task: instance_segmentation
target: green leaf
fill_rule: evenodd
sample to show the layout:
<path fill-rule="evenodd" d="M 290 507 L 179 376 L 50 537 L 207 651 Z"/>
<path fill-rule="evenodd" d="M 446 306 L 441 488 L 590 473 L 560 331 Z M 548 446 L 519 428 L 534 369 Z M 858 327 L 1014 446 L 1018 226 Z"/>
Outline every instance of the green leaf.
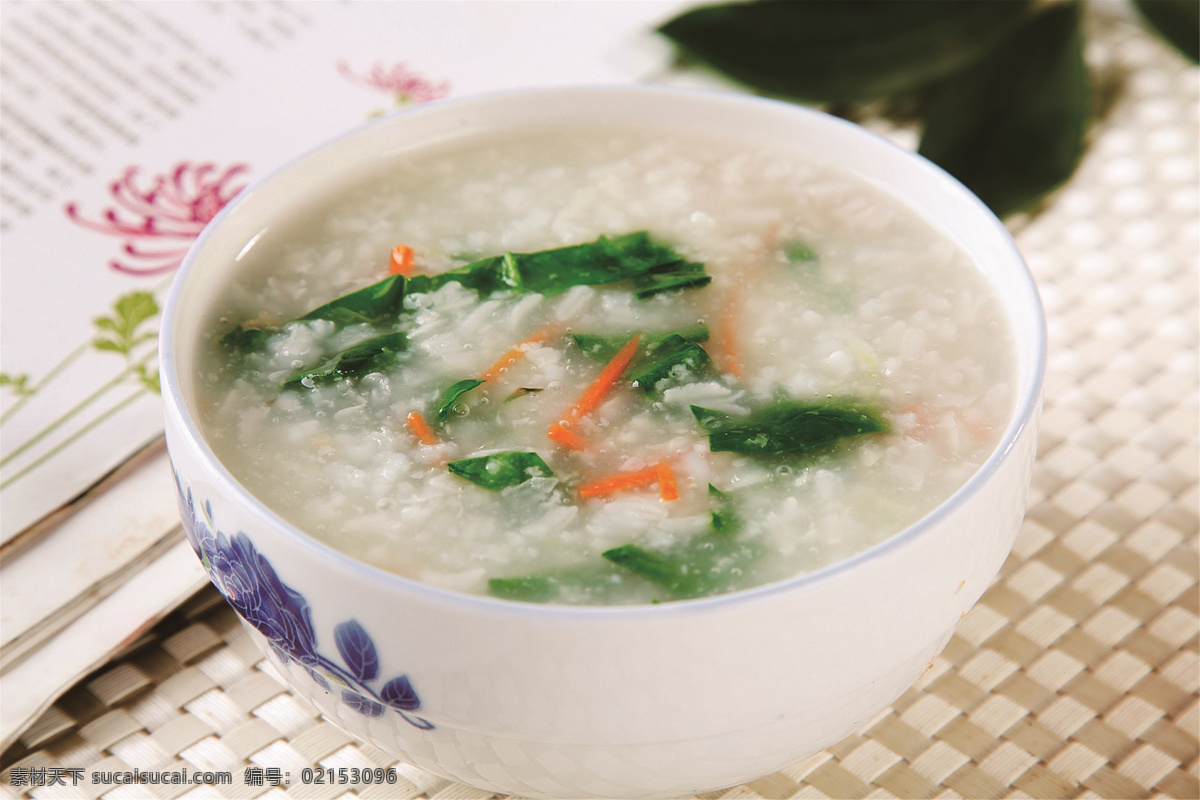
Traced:
<path fill-rule="evenodd" d="M 279 328 L 269 327 L 250 327 L 245 322 L 226 333 L 220 340 L 221 346 L 232 354 L 243 356 L 263 349 L 268 339 L 273 335 L 279 332 Z"/>
<path fill-rule="evenodd" d="M 379 325 L 393 321 L 401 311 L 406 290 L 404 276 L 394 275 L 356 291 L 346 294 L 318 307 L 297 319 L 302 320 L 327 320 L 341 327 L 353 324 L 365 323 Z"/>
<path fill-rule="evenodd" d="M 559 589 L 557 582 L 547 575 L 534 575 L 531 576 L 489 579 L 488 584 L 489 593 L 500 598 L 530 602 L 548 602 L 558 595 Z"/>
<path fill-rule="evenodd" d="M 521 451 L 506 451 L 488 455 L 451 462 L 446 465 L 451 472 L 484 488 L 492 490 L 498 490 L 519 484 L 536 477 L 550 477 L 554 474 L 537 453 Z"/>
<path fill-rule="evenodd" d="M 680 261 L 665 267 L 656 268 L 634 279 L 634 288 L 637 299 L 645 299 L 664 292 L 692 288 L 700 288 L 710 283 L 713 278 L 704 271 L 704 264 Z"/>
<path fill-rule="evenodd" d="M 407 284 L 407 292 L 411 294 L 432 292 L 451 282 L 457 282 L 468 288 L 474 289 L 484 295 L 510 288 L 503 278 L 503 256 L 493 256 L 435 275 L 420 275 L 409 278 Z"/>
<path fill-rule="evenodd" d="M 676 334 L 672 334 L 651 347 L 648 356 L 649 363 L 632 371 L 628 378 L 647 394 L 659 394 L 665 388 L 694 380 L 701 376 L 711 368 L 712 362 L 706 351 L 697 344 L 688 341 Z"/>
<path fill-rule="evenodd" d="M 1195 0 L 1135 0 L 1135 5 L 1139 11 L 1155 30 L 1194 63 L 1200 61 L 1200 3 Z"/>
<path fill-rule="evenodd" d="M 603 236 L 592 242 L 527 253 L 511 253 L 489 257 L 438 275 L 418 276 L 409 279 L 408 292 L 413 293 L 433 291 L 451 281 L 456 281 L 483 294 L 507 289 L 551 295 L 560 294 L 577 285 L 600 285 L 634 278 L 655 269 L 684 262 L 682 257 L 670 248 L 656 242 L 644 231 L 611 238 Z M 703 271 L 703 265 L 692 265 L 691 272 Z"/>
<path fill-rule="evenodd" d="M 11 375 L 7 373 L 0 373 L 0 387 L 4 387 L 8 389 L 18 396 L 26 396 L 34 393 L 34 390 L 27 385 L 30 380 L 30 376 L 26 374 L 15 375 Z"/>
<path fill-rule="evenodd" d="M 819 258 L 817 253 L 805 242 L 798 240 L 791 240 L 783 244 L 783 252 L 785 256 L 790 263 L 809 263 L 816 262 Z"/>
<path fill-rule="evenodd" d="M 579 333 L 571 335 L 575 343 L 587 356 L 606 364 L 637 332 L 625 332 L 616 335 Z M 650 355 L 656 345 L 673 336 L 678 336 L 689 342 L 700 342 L 707 341 L 710 335 L 709 329 L 703 323 L 677 332 L 643 334 L 640 351 L 633 361 L 632 369 Z"/>
<path fill-rule="evenodd" d="M 760 2 L 705 5 L 674 18 L 658 29 L 690 54 L 734 78 L 766 92 L 816 102 L 846 102 L 870 100 L 908 92 L 945 77 L 981 55 L 1026 14 L 1031 4 L 1026 0 L 1003 2 L 966 2 L 959 0 L 804 0 L 764 0 Z"/>
<path fill-rule="evenodd" d="M 1078 3 L 1050 5 L 1013 31 L 987 55 L 947 81 L 937 93 L 925 121 L 919 152 L 953 174 L 1000 216 L 1029 208 L 1070 177 L 1084 151 L 1090 99 L 1089 78 L 1083 55 Z"/>
<path fill-rule="evenodd" d="M 138 380 L 144 387 L 157 394 L 161 394 L 161 390 L 160 377 L 157 368 L 149 368 L 144 365 L 140 365 L 137 370 Z"/>
<path fill-rule="evenodd" d="M 678 599 L 694 598 L 717 593 L 734 587 L 763 552 L 760 545 L 741 541 L 727 534 L 714 533 L 699 535 L 682 545 L 666 551 L 652 550 L 631 543 L 601 553 L 604 558 L 667 590 Z"/>
<path fill-rule="evenodd" d="M 835 400 L 824 403 L 782 402 L 759 410 L 743 417 L 731 417 L 726 414 L 696 406 L 690 407 L 701 426 L 709 432 L 710 448 L 713 452 L 734 452 L 752 454 L 775 454 L 810 451 L 849 437 L 878 432 L 888 432 L 890 428 L 880 412 L 855 400 Z"/>
<path fill-rule="evenodd" d="M 437 408 L 436 416 L 439 423 L 444 423 L 457 401 L 462 395 L 485 382 L 481 379 L 463 379 L 446 388 L 440 395 L 435 404 Z"/>
<path fill-rule="evenodd" d="M 114 333 L 114 337 L 98 336 L 92 343 L 97 349 L 127 354 L 140 343 L 157 337 L 157 332 L 148 332 L 138 333 L 138 328 L 159 313 L 159 307 L 151 293 L 138 291 L 121 296 L 114 302 L 114 316 L 95 318 L 94 323 L 100 331 L 108 331 Z"/>
<path fill-rule="evenodd" d="M 488 581 L 488 592 L 494 596 L 512 600 L 545 603 L 560 599 L 576 602 L 583 601 L 599 604 L 618 600 L 632 575 L 608 562 L 601 561 L 525 576 L 493 578 Z"/>
<path fill-rule="evenodd" d="M 398 362 L 400 353 L 407 348 L 407 339 L 404 333 L 391 333 L 368 340 L 338 353 L 312 370 L 301 370 L 284 384 L 283 389 L 300 389 L 333 383 L 342 379 L 355 379 L 371 373 L 386 370 Z"/>
<path fill-rule="evenodd" d="M 709 483 L 709 503 L 711 518 L 711 525 L 716 532 L 727 535 L 735 535 L 741 530 L 741 522 L 736 512 L 732 499 L 730 495 L 718 489 L 713 485 Z"/>

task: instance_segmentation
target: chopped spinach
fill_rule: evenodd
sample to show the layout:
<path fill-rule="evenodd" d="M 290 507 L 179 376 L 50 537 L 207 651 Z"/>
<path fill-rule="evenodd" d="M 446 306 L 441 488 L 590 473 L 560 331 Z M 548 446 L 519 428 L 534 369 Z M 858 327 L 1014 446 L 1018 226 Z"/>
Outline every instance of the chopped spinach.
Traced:
<path fill-rule="evenodd" d="M 810 451 L 846 438 L 874 432 L 888 432 L 890 428 L 879 410 L 853 400 L 832 400 L 824 403 L 786 401 L 769 406 L 742 417 L 736 417 L 697 406 L 690 407 L 701 427 L 709 431 L 710 450 L 753 454 L 775 454 Z"/>
<path fill-rule="evenodd" d="M 243 357 L 264 348 L 267 340 L 273 335 L 279 332 L 278 328 L 267 326 L 254 326 L 244 323 L 226 333 L 220 340 L 221 346 L 232 355 Z"/>
<path fill-rule="evenodd" d="M 345 378 L 359 378 L 370 373 L 386 370 L 398 362 L 400 353 L 407 348 L 407 339 L 404 333 L 397 332 L 376 337 L 337 353 L 315 368 L 301 370 L 284 383 L 283 389 L 300 389 L 329 384 Z"/>
<path fill-rule="evenodd" d="M 570 600 L 573 594 L 576 601 L 586 598 L 591 603 L 616 600 L 631 579 L 640 582 L 634 575 L 606 561 L 602 561 L 525 576 L 491 578 L 488 582 L 489 593 L 496 597 L 527 602 L 551 602 L 555 600 Z"/>
<path fill-rule="evenodd" d="M 328 320 L 342 327 L 354 324 L 365 323 L 380 325 L 394 320 L 401 311 L 406 290 L 405 278 L 400 275 L 393 275 L 364 288 L 339 297 L 297 318 L 302 321 L 315 320 Z"/>
<path fill-rule="evenodd" d="M 485 382 L 481 379 L 465 379 L 452 384 L 442 392 L 436 402 L 437 409 L 436 416 L 439 423 L 444 423 L 458 400 L 465 393 Z"/>
<path fill-rule="evenodd" d="M 741 530 L 741 521 L 736 512 L 732 499 L 730 495 L 718 489 L 713 485 L 709 483 L 709 501 L 712 527 L 718 533 L 728 535 L 735 535 Z"/>
<path fill-rule="evenodd" d="M 819 259 L 818 255 L 809 245 L 802 241 L 798 240 L 791 240 L 783 244 L 783 252 L 785 256 L 790 263 L 808 263 L 815 262 Z"/>
<path fill-rule="evenodd" d="M 680 261 L 654 268 L 634 278 L 634 288 L 637 299 L 644 299 L 664 292 L 689 288 L 700 288 L 711 282 L 712 277 L 706 273 L 704 265 L 694 262 Z"/>
<path fill-rule="evenodd" d="M 635 332 L 627 332 L 615 335 L 606 335 L 582 333 L 572 335 L 575 344 L 587 355 L 606 364 L 631 339 Z M 703 342 L 709 338 L 710 332 L 706 325 L 698 324 L 677 333 L 644 334 L 641 340 L 641 351 L 635 358 L 631 368 L 635 369 L 642 361 L 650 356 L 656 346 L 672 336 L 677 336 L 689 342 Z"/>
<path fill-rule="evenodd" d="M 535 477 L 549 477 L 555 475 L 537 453 L 522 451 L 506 451 L 447 463 L 448 470 L 453 473 L 486 489 L 497 490 L 517 485 Z"/>
<path fill-rule="evenodd" d="M 745 542 L 725 533 L 707 533 L 696 537 L 684 544 L 666 551 L 653 550 L 630 544 L 611 549 L 601 554 L 608 560 L 669 591 L 675 598 L 682 599 L 704 596 L 735 588 L 749 567 L 762 556 L 762 547 L 755 543 Z"/>
<path fill-rule="evenodd" d="M 689 376 L 695 378 L 711 368 L 712 362 L 706 351 L 697 344 L 688 341 L 676 334 L 672 334 L 653 346 L 649 353 L 649 361 L 630 375 L 630 379 L 646 394 L 657 394 L 661 384 L 686 382 L 683 379 Z"/>
<path fill-rule="evenodd" d="M 672 249 L 655 241 L 644 231 L 611 238 L 603 235 L 592 242 L 527 253 L 508 253 L 483 259 L 437 275 L 415 276 L 408 280 L 408 293 L 429 292 L 455 280 L 484 294 L 506 289 L 550 295 L 560 294 L 577 285 L 600 285 L 658 273 L 663 277 L 651 280 L 645 285 L 646 295 L 639 289 L 639 298 L 672 288 L 684 288 L 685 282 L 677 276 L 668 287 L 665 276 L 674 272 L 687 272 L 689 286 L 703 285 L 711 279 L 704 271 L 704 265 L 686 262 Z"/>
<path fill-rule="evenodd" d="M 503 278 L 503 256 L 492 256 L 439 274 L 413 276 L 407 279 L 406 288 L 408 294 L 425 293 L 434 291 L 451 282 L 457 282 L 484 295 L 510 288 Z"/>

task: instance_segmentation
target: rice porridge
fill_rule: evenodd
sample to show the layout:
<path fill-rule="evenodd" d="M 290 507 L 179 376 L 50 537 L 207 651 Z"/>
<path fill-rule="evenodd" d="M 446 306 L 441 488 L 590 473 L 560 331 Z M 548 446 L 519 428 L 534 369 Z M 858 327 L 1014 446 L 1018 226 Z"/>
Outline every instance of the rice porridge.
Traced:
<path fill-rule="evenodd" d="M 237 282 L 221 297 L 205 338 L 199 407 L 206 440 L 234 476 L 267 505 L 303 531 L 356 558 L 433 586 L 518 600 L 578 604 L 662 602 L 725 592 L 815 571 L 878 544 L 929 512 L 962 485 L 991 453 L 1012 413 L 1015 369 L 1010 336 L 988 284 L 965 254 L 895 199 L 828 164 L 701 139 L 565 129 L 464 145 L 387 165 L 345 194 L 316 203 L 287 228 L 267 230 L 248 250 Z"/>

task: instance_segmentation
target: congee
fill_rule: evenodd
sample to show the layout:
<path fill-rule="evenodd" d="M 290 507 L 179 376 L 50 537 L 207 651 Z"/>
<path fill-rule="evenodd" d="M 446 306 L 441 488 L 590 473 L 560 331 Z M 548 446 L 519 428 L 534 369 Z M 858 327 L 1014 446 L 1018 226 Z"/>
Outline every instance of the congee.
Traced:
<path fill-rule="evenodd" d="M 199 403 L 206 439 L 232 474 L 269 507 L 308 534 L 358 559 L 433 586 L 524 601 L 581 604 L 653 603 L 717 594 L 812 572 L 880 543 L 942 503 L 976 471 L 996 445 L 1014 405 L 1012 340 L 989 285 L 964 252 L 882 190 L 815 157 L 755 150 L 710 139 L 574 129 L 459 143 L 386 164 L 345 191 L 315 200 L 285 226 L 266 230 L 245 252 L 241 269 L 214 309 L 205 339 Z"/>

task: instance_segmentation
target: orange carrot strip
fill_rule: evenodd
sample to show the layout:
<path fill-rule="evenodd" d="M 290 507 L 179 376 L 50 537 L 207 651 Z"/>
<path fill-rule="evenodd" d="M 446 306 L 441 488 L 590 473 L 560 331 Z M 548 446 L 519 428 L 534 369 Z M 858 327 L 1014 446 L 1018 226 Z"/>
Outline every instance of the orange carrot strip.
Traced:
<path fill-rule="evenodd" d="M 557 422 L 550 427 L 547 434 L 552 440 L 565 447 L 572 450 L 582 450 L 586 448 L 586 442 L 576 433 L 561 422 Z"/>
<path fill-rule="evenodd" d="M 409 278 L 413 275 L 414 261 L 414 250 L 409 246 L 401 244 L 393 248 L 391 252 L 391 258 L 389 270 L 390 274 L 399 274 Z"/>
<path fill-rule="evenodd" d="M 661 462 L 655 466 L 657 480 L 659 484 L 661 493 L 661 497 L 663 501 L 671 501 L 679 498 L 678 487 L 673 469 L 668 462 Z"/>
<path fill-rule="evenodd" d="M 728 289 L 725 296 L 725 300 L 718 317 L 718 330 L 717 340 L 719 344 L 719 348 L 716 353 L 722 369 L 738 378 L 743 378 L 745 373 L 745 367 L 739 352 L 736 330 L 738 321 L 737 306 L 740 293 L 739 287 L 735 286 Z"/>
<path fill-rule="evenodd" d="M 650 467 L 634 472 L 615 475 L 592 482 L 579 487 L 578 493 L 581 498 L 588 498 L 608 494 L 619 491 L 651 485 L 658 480 L 658 471 L 656 467 Z"/>
<path fill-rule="evenodd" d="M 432 446 L 440 443 L 433 431 L 419 412 L 414 411 L 408 414 L 406 418 L 406 422 L 407 426 L 421 444 Z"/>
<path fill-rule="evenodd" d="M 525 346 L 532 343 L 540 342 L 557 334 L 558 330 L 554 325 L 538 331 L 509 350 L 488 369 L 481 377 L 484 381 L 491 381 L 498 377 L 501 371 L 507 368 L 522 358 L 525 352 Z"/>
<path fill-rule="evenodd" d="M 586 388 L 567 415 L 574 420 L 579 420 L 598 407 L 616 383 L 635 356 L 641 335 L 639 332 L 632 337 L 602 370 L 595 380 Z"/>

